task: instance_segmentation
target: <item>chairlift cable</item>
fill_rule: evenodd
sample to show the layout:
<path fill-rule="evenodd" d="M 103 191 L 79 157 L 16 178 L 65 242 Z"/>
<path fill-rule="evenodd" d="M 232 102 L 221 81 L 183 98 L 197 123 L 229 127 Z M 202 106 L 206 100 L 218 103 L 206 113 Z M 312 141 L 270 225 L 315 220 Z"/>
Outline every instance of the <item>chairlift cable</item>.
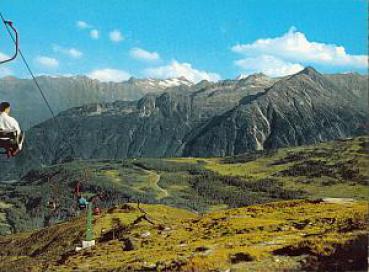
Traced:
<path fill-rule="evenodd" d="M 69 140 L 69 137 L 65 137 L 65 135 L 61 127 L 59 122 L 56 118 L 56 116 L 41 87 L 31 68 L 21 50 L 18 46 L 18 42 L 16 38 L 15 39 L 13 35 L 9 28 L 8 21 L 7 22 L 0 11 L 0 16 L 3 23 L 4 24 L 7 31 L 12 40 L 15 44 L 17 48 L 17 50 L 30 75 L 31 75 L 32 79 L 41 95 L 48 109 L 52 116 L 52 118 L 61 134 L 62 135 L 66 138 L 69 145 L 70 145 L 71 151 L 74 155 L 74 149 L 72 145 Z"/>
<path fill-rule="evenodd" d="M 43 91 L 30 67 L 20 48 L 18 48 L 19 56 L 20 54 L 21 58 L 25 65 L 34 82 L 49 110 L 53 118 L 55 118 L 55 115 Z M 1 12 L 0 11 L 0 16 L 3 23 L 4 24 L 9 35 L 15 44 L 16 44 L 16 40 L 11 32 L 7 23 L 5 22 L 7 22 L 3 16 Z"/>

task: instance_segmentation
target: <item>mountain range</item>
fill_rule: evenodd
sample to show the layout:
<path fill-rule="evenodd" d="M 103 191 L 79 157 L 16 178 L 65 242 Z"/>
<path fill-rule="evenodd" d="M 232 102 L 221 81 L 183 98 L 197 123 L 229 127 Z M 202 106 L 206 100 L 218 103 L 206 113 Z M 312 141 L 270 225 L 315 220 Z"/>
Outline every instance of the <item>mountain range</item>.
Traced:
<path fill-rule="evenodd" d="M 90 86 L 93 93 L 99 92 L 109 96 L 113 93 L 114 86 L 142 85 L 140 93 L 147 93 L 138 100 L 92 103 L 69 109 L 58 114 L 56 120 L 50 119 L 33 126 L 27 133 L 25 149 L 14 162 L 8 163 L 2 169 L 16 169 L 23 173 L 32 168 L 77 159 L 117 159 L 141 157 L 167 157 L 194 156 L 201 157 L 234 155 L 289 146 L 317 143 L 340 138 L 346 138 L 365 133 L 368 121 L 368 77 L 355 74 L 323 75 L 310 66 L 298 73 L 290 76 L 279 78 L 270 78 L 262 74 L 255 74 L 239 80 L 226 80 L 215 83 L 204 81 L 194 84 L 181 84 L 175 87 L 159 89 L 160 82 L 136 80 L 119 84 L 108 83 L 99 83 L 86 78 L 74 79 L 55 79 L 63 88 L 54 91 L 56 96 L 66 90 L 83 100 L 87 91 L 73 91 L 72 86 Z M 127 95 L 122 86 L 121 97 Z M 150 82 L 156 86 L 148 88 Z"/>
<path fill-rule="evenodd" d="M 137 100 L 149 93 L 159 93 L 168 88 L 182 85 L 190 87 L 193 83 L 184 78 L 174 78 L 165 80 L 153 79 L 140 79 L 132 78 L 123 82 L 103 82 L 84 76 L 74 76 L 70 77 L 60 76 L 40 76 L 36 78 L 52 108 L 55 113 L 74 107 L 90 103 L 111 102 L 118 100 Z M 27 129 L 37 124 L 50 118 L 51 115 L 34 83 L 31 79 L 20 79 L 13 77 L 5 77 L 0 80 L 0 98 L 9 101 L 13 106 L 13 115 L 18 119 L 25 129 Z"/>

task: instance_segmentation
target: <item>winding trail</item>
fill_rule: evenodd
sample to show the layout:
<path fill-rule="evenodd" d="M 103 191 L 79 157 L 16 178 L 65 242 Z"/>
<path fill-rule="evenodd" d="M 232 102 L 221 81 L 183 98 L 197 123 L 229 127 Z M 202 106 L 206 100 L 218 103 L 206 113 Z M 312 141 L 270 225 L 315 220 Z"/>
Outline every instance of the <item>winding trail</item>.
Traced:
<path fill-rule="evenodd" d="M 159 174 L 154 171 L 146 169 L 141 166 L 137 165 L 135 165 L 135 166 L 140 168 L 141 170 L 149 175 L 149 182 L 151 185 L 155 190 L 160 192 L 156 198 L 159 200 L 169 196 L 169 194 L 167 190 L 159 186 L 159 184 L 161 177 Z"/>
<path fill-rule="evenodd" d="M 161 177 L 160 175 L 153 171 L 147 170 L 144 171 L 149 174 L 149 181 L 155 189 L 161 192 L 161 194 L 156 198 L 160 199 L 164 198 L 169 196 L 169 195 L 168 191 L 159 186 L 159 184 Z"/>

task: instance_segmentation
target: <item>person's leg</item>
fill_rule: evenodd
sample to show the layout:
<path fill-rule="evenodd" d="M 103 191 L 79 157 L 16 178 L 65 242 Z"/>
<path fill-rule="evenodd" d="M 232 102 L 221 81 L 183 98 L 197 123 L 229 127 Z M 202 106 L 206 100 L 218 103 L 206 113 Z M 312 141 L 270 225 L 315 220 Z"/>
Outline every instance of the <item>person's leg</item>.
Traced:
<path fill-rule="evenodd" d="M 8 143 L 10 142 L 4 140 L 0 140 L 0 148 L 4 149 L 5 150 L 4 152 L 7 156 L 8 160 L 11 156 L 12 158 L 12 145 Z"/>
<path fill-rule="evenodd" d="M 9 157 L 14 157 L 18 152 L 18 145 L 16 144 L 10 144 L 7 148 L 7 153 L 11 156 Z"/>

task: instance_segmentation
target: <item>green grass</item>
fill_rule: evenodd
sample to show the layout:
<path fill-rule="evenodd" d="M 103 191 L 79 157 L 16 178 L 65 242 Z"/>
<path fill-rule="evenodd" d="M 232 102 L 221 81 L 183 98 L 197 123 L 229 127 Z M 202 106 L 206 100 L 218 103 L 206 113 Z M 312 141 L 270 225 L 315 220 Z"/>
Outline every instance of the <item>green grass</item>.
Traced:
<path fill-rule="evenodd" d="M 311 184 L 302 184 L 298 182 L 291 180 L 285 180 L 283 185 L 287 188 L 298 190 L 302 190 L 306 191 L 310 198 L 324 198 L 328 197 L 339 198 L 353 198 L 359 200 L 368 200 L 369 190 L 368 186 L 360 185 L 353 183 L 341 183 L 328 186 L 321 185 L 321 182 L 315 182 Z"/>
<path fill-rule="evenodd" d="M 367 200 L 369 195 L 369 189 L 368 185 L 365 181 L 369 175 L 369 160 L 368 155 L 363 146 L 367 145 L 369 141 L 368 137 L 359 137 L 352 140 L 341 142 L 333 142 L 301 147 L 281 149 L 272 155 L 268 155 L 246 163 L 222 163 L 220 159 L 207 160 L 205 168 L 225 176 L 239 176 L 251 180 L 261 180 L 267 178 L 272 178 L 282 182 L 285 188 L 306 191 L 309 198 L 334 197 L 349 197 L 363 200 Z M 313 161 L 322 161 L 329 167 L 334 168 L 337 163 L 346 163 L 351 160 L 355 160 L 355 165 L 362 177 L 362 182 L 358 182 L 354 180 L 346 180 L 342 178 L 333 178 L 336 184 L 324 185 L 324 181 L 332 180 L 332 178 L 326 176 L 318 177 L 296 176 L 277 176 L 281 171 L 288 170 L 291 166 L 308 160 Z M 301 154 L 306 156 L 305 160 L 288 162 L 277 165 L 272 165 L 290 154 Z"/>

